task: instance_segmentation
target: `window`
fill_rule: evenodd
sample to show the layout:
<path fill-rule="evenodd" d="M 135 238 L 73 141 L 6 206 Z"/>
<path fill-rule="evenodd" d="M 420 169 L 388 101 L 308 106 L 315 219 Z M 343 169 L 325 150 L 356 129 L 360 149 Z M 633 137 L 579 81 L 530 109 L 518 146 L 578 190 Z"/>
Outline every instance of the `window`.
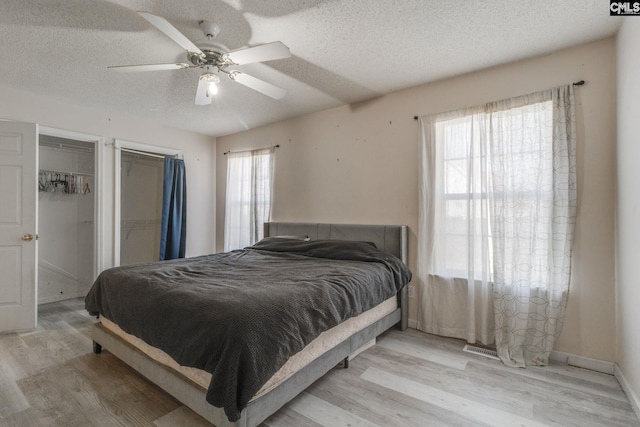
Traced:
<path fill-rule="evenodd" d="M 536 260 L 536 251 L 526 252 L 513 250 L 523 236 L 528 243 L 532 231 L 536 230 L 540 238 L 546 240 L 544 228 L 551 215 L 553 167 L 552 144 L 552 124 L 553 106 L 551 100 L 492 112 L 489 121 L 483 114 L 471 113 L 434 123 L 437 158 L 436 165 L 436 178 L 435 243 L 433 273 L 447 277 L 473 278 L 477 280 L 492 281 L 496 243 L 493 237 L 497 227 L 501 227 L 510 238 L 504 240 L 506 254 L 517 253 L 528 258 L 520 262 L 546 262 L 546 254 L 543 260 Z M 489 138 L 498 138 L 499 144 L 489 144 Z M 504 219 L 499 224 L 496 218 Z"/>
<path fill-rule="evenodd" d="M 255 243 L 263 237 L 263 223 L 269 221 L 271 210 L 272 182 L 275 147 L 263 149 L 233 153 L 227 153 L 227 182 L 225 220 L 224 251 L 247 247 Z"/>

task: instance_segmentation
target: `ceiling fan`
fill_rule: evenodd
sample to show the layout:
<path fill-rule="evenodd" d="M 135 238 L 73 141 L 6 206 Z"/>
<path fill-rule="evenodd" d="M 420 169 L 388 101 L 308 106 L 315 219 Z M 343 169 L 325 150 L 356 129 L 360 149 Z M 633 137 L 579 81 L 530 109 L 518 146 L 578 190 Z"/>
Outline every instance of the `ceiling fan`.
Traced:
<path fill-rule="evenodd" d="M 234 66 L 286 58 L 290 57 L 291 53 L 288 47 L 279 41 L 238 50 L 231 52 L 224 45 L 212 41 L 220 31 L 219 26 L 212 22 L 202 21 L 198 24 L 206 37 L 199 47 L 191 41 L 165 19 L 147 12 L 139 11 L 140 15 L 150 23 L 186 50 L 189 63 L 175 63 L 115 66 L 107 67 L 113 70 L 127 72 L 136 72 L 201 68 L 205 71 L 199 79 L 195 100 L 195 105 L 206 105 L 212 103 L 212 98 L 218 90 L 217 85 L 220 81 L 217 71 L 223 73 L 232 80 L 261 93 L 275 99 L 280 99 L 286 95 L 286 90 L 240 71 L 228 69 Z"/>

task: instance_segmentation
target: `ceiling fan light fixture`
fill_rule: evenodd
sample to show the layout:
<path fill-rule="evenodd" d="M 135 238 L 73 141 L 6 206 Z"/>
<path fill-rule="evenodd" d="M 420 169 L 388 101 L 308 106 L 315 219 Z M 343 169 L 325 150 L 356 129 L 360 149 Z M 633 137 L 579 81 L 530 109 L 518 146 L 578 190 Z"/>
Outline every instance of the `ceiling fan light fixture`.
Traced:
<path fill-rule="evenodd" d="M 207 96 L 214 95 L 218 93 L 218 86 L 217 86 L 221 79 L 217 75 L 213 73 L 208 72 L 201 75 L 199 79 L 202 83 L 206 85 L 206 92 Z"/>

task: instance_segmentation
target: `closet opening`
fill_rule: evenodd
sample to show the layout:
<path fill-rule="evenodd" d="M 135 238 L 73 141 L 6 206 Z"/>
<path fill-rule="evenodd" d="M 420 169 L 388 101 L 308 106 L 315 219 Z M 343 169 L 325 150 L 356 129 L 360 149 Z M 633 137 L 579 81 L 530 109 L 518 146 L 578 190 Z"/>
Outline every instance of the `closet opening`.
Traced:
<path fill-rule="evenodd" d="M 160 260 L 162 226 L 164 167 L 166 158 L 182 158 L 182 152 L 178 150 L 124 141 L 116 139 L 116 169 L 121 172 L 116 175 L 115 190 L 116 194 L 115 225 L 120 229 L 115 231 L 115 265 L 126 265 L 156 261 Z"/>
<path fill-rule="evenodd" d="M 95 165 L 95 143 L 55 136 L 39 134 L 38 211 L 38 281 L 37 286 L 38 304 L 85 296 L 95 277 L 95 227 L 94 223 L 96 194 Z"/>
<path fill-rule="evenodd" d="M 163 187 L 164 157 L 149 153 L 121 150 L 121 196 L 120 261 L 120 265 L 157 261 L 160 248 L 160 242 Z"/>

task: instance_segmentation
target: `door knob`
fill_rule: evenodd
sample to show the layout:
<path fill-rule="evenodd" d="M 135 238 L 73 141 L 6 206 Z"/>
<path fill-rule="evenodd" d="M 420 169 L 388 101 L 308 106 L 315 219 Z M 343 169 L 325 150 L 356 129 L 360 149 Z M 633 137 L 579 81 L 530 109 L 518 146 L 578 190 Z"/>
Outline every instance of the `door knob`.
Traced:
<path fill-rule="evenodd" d="M 25 234 L 20 238 L 24 241 L 29 241 L 33 240 L 34 236 L 31 234 Z"/>

